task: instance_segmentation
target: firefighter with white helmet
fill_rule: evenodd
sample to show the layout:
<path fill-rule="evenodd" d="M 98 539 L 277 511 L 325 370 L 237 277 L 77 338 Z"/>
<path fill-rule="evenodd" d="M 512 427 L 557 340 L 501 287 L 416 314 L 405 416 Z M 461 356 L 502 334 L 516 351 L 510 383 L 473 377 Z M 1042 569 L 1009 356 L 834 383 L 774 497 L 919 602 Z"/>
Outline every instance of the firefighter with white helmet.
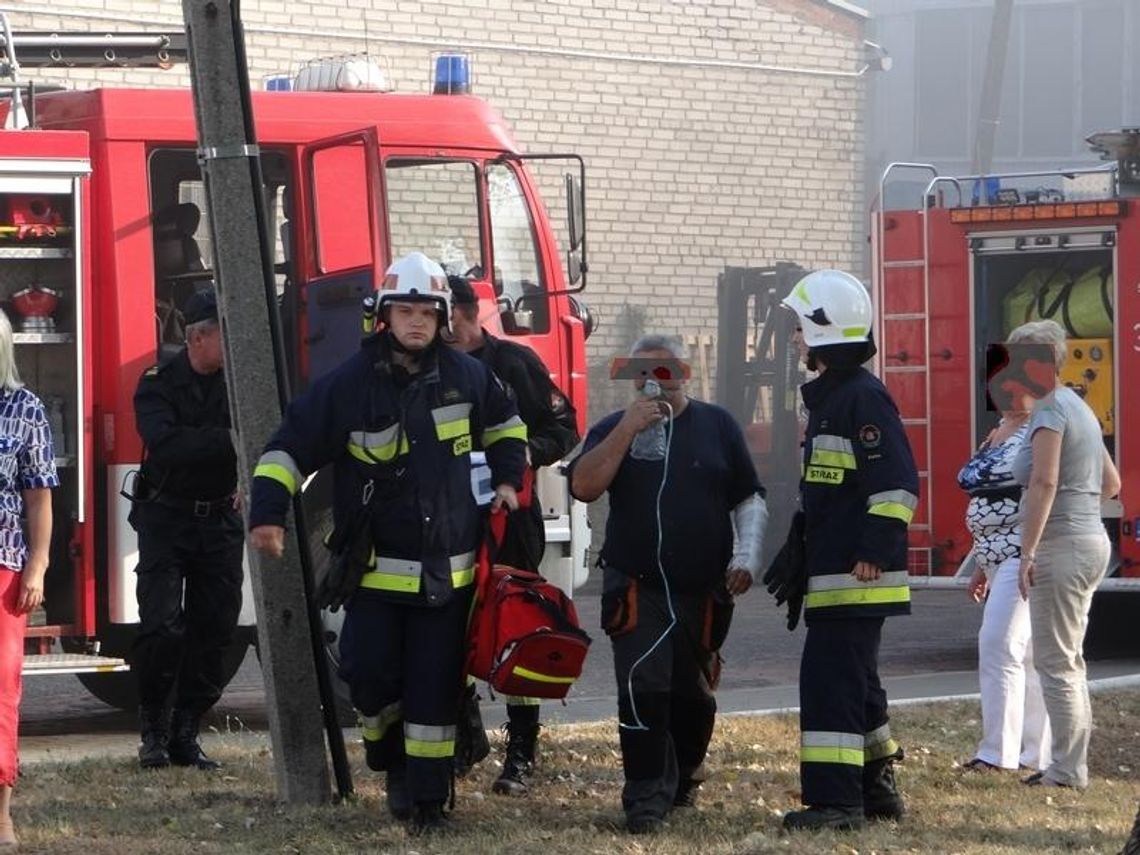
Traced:
<path fill-rule="evenodd" d="M 368 766 L 387 773 L 387 808 L 414 833 L 440 827 L 450 794 L 456 720 L 462 685 L 465 635 L 473 591 L 475 555 L 483 535 L 483 520 L 470 487 L 470 452 L 477 443 L 485 449 L 498 504 L 516 510 L 525 465 L 526 430 L 509 395 L 482 363 L 441 343 L 440 332 L 449 322 L 449 301 L 445 271 L 421 253 L 412 253 L 391 264 L 375 302 L 384 328 L 365 339 L 358 353 L 317 381 L 291 405 L 255 469 L 250 510 L 251 542 L 263 553 L 281 555 L 288 507 L 307 475 L 330 463 L 335 467 L 331 569 L 317 589 L 322 605 L 347 607 L 340 639 L 341 673 L 361 718 Z"/>
<path fill-rule="evenodd" d="M 801 358 L 820 375 L 801 387 L 809 418 L 804 445 L 801 518 L 765 578 L 770 592 L 789 603 L 789 629 L 795 626 L 802 606 L 808 630 L 800 670 L 801 778 L 804 809 L 787 813 L 783 822 L 787 829 L 860 828 L 866 819 L 901 819 L 905 808 L 894 781 L 893 763 L 903 755 L 890 733 L 886 697 L 876 669 L 883 618 L 911 611 L 907 578 L 907 530 L 918 501 L 918 471 L 896 406 L 881 382 L 861 366 L 876 352 L 872 334 L 873 311 L 870 297 L 858 278 L 838 270 L 822 270 L 802 277 L 782 303 L 798 315 Z"/>

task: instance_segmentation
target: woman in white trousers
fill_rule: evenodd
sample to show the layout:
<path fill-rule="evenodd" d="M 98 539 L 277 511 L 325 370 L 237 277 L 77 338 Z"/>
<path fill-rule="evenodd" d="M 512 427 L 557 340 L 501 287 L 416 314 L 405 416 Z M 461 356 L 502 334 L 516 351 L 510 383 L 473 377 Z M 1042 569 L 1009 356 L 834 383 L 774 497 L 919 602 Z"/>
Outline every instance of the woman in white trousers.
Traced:
<path fill-rule="evenodd" d="M 975 602 L 985 602 L 982 626 L 979 632 L 979 676 L 982 712 L 982 737 L 973 759 L 962 765 L 973 771 L 1047 767 L 1051 761 L 1049 720 L 1044 705 L 1041 685 L 1033 666 L 1029 607 L 1017 589 L 1020 553 L 1019 510 L 1020 489 L 1011 473 L 1012 459 L 1025 437 L 1031 401 L 1015 395 L 991 381 L 991 397 L 1003 415 L 1001 421 L 958 475 L 960 485 L 970 493 L 966 522 L 974 541 L 975 569 L 967 590 Z"/>

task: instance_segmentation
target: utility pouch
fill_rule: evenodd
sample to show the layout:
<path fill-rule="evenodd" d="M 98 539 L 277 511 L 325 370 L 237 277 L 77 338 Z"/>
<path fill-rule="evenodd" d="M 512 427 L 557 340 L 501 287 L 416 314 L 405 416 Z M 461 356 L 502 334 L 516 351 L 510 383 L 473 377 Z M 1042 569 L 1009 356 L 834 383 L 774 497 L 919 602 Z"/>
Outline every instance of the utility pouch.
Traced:
<path fill-rule="evenodd" d="M 638 624 L 637 588 L 638 584 L 636 578 L 620 576 L 611 569 L 610 574 L 618 578 L 616 584 L 606 585 L 603 591 L 601 606 L 601 625 L 606 634 L 612 638 L 621 636 L 633 631 Z"/>

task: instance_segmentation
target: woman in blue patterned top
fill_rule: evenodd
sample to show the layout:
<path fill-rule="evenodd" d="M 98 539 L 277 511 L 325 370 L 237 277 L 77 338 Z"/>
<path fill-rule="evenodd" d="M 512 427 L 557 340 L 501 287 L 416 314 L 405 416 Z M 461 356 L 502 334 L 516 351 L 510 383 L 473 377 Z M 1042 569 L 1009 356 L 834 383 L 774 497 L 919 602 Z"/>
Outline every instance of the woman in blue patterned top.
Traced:
<path fill-rule="evenodd" d="M 1040 683 L 1032 663 L 1029 608 L 1017 589 L 1021 538 L 1019 504 L 1021 489 L 1012 475 L 1012 461 L 1026 435 L 1032 399 L 1010 389 L 1004 368 L 990 379 L 989 393 L 1001 413 L 1001 421 L 959 473 L 959 485 L 970 494 L 965 523 L 973 538 L 973 553 L 976 567 L 967 589 L 974 602 L 986 601 L 978 641 L 982 720 L 982 737 L 973 759 L 963 764 L 971 772 L 1024 767 L 1043 769 L 1051 762 L 1050 727 Z"/>
<path fill-rule="evenodd" d="M 52 519 L 50 489 L 58 485 L 49 425 L 42 402 L 21 384 L 15 364 L 12 329 L 7 316 L 0 310 L 0 847 L 17 843 L 10 814 L 10 801 L 17 774 L 18 709 L 21 693 L 21 675 L 27 614 L 43 603 L 43 585 L 49 559 Z"/>

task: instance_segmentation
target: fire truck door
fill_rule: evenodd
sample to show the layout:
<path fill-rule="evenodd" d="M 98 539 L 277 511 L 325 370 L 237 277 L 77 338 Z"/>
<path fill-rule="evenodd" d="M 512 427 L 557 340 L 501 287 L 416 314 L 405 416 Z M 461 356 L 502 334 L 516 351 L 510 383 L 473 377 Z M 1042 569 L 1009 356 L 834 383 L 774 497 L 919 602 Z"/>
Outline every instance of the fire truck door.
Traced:
<path fill-rule="evenodd" d="M 361 303 L 376 288 L 384 272 L 383 175 L 379 159 L 379 137 L 375 128 L 368 128 L 308 144 L 302 155 L 301 207 L 294 228 L 300 245 L 295 248 L 296 267 L 302 278 L 294 344 L 297 352 L 294 392 L 336 366 L 356 350 L 362 337 Z"/>

